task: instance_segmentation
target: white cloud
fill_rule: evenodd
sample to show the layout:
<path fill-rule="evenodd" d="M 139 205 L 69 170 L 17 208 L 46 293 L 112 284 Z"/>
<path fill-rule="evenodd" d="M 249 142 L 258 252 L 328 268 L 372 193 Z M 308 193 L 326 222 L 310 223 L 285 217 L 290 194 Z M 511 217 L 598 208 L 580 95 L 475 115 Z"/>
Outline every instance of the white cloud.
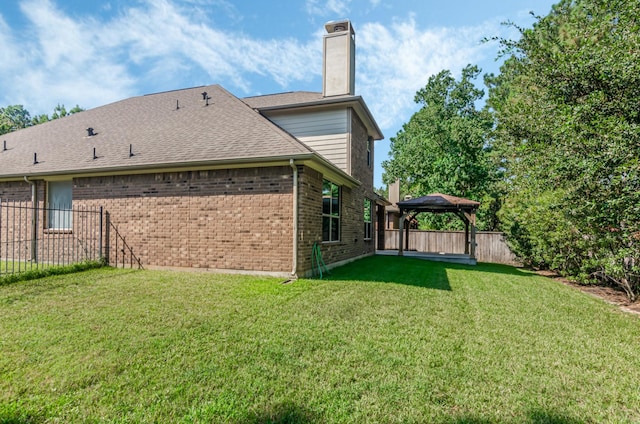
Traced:
<path fill-rule="evenodd" d="M 237 10 L 227 0 L 146 0 L 112 14 L 110 20 L 65 15 L 51 0 L 23 0 L 22 11 L 29 23 L 28 29 L 13 28 L 0 17 L 0 79 L 3 89 L 0 93 L 0 104 L 23 103 L 33 114 L 50 113 L 55 104 L 62 103 L 69 107 L 78 103 L 84 107 L 93 107 L 133 95 L 216 82 L 247 95 L 259 94 L 259 90 L 251 84 L 257 75 L 261 81 L 273 81 L 283 90 L 299 90 L 321 74 L 322 46 L 320 41 L 324 31 L 319 27 L 308 42 L 295 39 L 260 39 L 214 26 L 211 22 L 239 16 Z M 477 63 L 492 53 L 493 46 L 480 45 L 480 35 L 501 33 L 498 21 L 474 28 L 421 28 L 412 15 L 403 20 L 395 19 L 388 25 L 376 22 L 356 22 L 357 62 L 356 91 L 363 96 L 383 129 L 398 127 L 410 117 L 416 106 L 413 102 L 414 93 L 426 84 L 429 76 L 448 68 L 456 73 L 468 63 Z M 349 11 L 350 0 L 307 0 L 306 7 L 339 16 Z M 27 41 L 17 35 L 20 30 L 31 35 Z M 206 6 L 209 14 L 203 14 L 201 8 Z M 375 6 L 379 0 L 367 0 Z"/>
<path fill-rule="evenodd" d="M 98 21 L 93 18 L 76 19 L 66 15 L 49 0 L 26 0 L 21 5 L 22 12 L 29 22 L 31 38 L 26 47 L 10 35 L 13 29 L 0 19 L 0 76 L 6 89 L 0 95 L 1 104 L 23 103 L 33 114 L 50 113 L 53 106 L 58 103 L 91 107 L 140 93 L 143 85 L 150 91 L 159 91 L 189 85 L 193 79 L 199 80 L 193 85 L 216 82 L 252 95 L 251 75 L 259 75 L 274 81 L 283 88 L 288 88 L 293 81 L 308 81 L 321 73 L 321 46 L 319 42 L 303 43 L 295 39 L 273 40 L 261 40 L 215 28 L 206 23 L 199 7 L 205 5 L 210 0 L 188 0 L 189 5 L 168 0 L 148 0 L 137 7 L 130 7 L 110 21 Z M 224 1 L 213 1 L 228 13 L 229 4 Z"/>
<path fill-rule="evenodd" d="M 126 45 L 129 58 L 132 62 L 138 64 L 156 60 L 161 68 L 181 70 L 170 63 L 185 63 L 190 66 L 195 65 L 205 71 L 213 81 L 228 80 L 235 86 L 248 93 L 251 89 L 248 74 L 258 74 L 272 79 L 285 88 L 293 80 L 304 80 L 320 71 L 319 53 L 315 51 L 314 44 L 303 44 L 293 39 L 277 40 L 258 40 L 239 34 L 213 28 L 195 20 L 179 10 L 168 0 L 158 0 L 144 9 L 130 9 L 126 15 L 104 33 L 110 40 L 106 43 L 117 48 Z"/>
<path fill-rule="evenodd" d="M 333 16 L 343 17 L 350 12 L 349 5 L 352 0 L 306 0 L 306 8 L 309 15 L 322 17 Z"/>
<path fill-rule="evenodd" d="M 4 36 L 0 36 L 0 50 L 9 57 L 0 61 L 0 76 L 4 89 L 0 99 L 3 104 L 23 104 L 34 115 L 42 113 L 51 113 L 57 102 L 71 107 L 78 103 L 83 106 L 100 104 L 124 97 L 132 92 L 132 78 L 128 76 L 124 67 L 113 61 L 102 52 L 97 50 L 93 42 L 94 34 L 90 23 L 75 22 L 59 12 L 49 0 L 32 0 L 21 3 L 21 9 L 31 25 L 27 32 L 30 38 L 18 40 L 10 34 L 14 29 L 5 25 L 2 29 Z"/>
<path fill-rule="evenodd" d="M 386 26 L 379 23 L 369 23 L 361 26 L 357 33 L 357 46 L 358 50 L 357 65 L 356 89 L 369 104 L 381 127 L 398 127 L 410 117 L 416 106 L 413 100 L 415 92 L 426 85 L 429 77 L 446 68 L 457 74 L 467 63 L 476 63 L 486 57 L 491 47 L 480 43 L 481 34 L 487 33 L 488 28 L 497 30 L 498 24 L 488 23 L 480 28 L 448 28 L 420 29 L 411 15 L 406 21 L 395 20 L 392 25 Z"/>

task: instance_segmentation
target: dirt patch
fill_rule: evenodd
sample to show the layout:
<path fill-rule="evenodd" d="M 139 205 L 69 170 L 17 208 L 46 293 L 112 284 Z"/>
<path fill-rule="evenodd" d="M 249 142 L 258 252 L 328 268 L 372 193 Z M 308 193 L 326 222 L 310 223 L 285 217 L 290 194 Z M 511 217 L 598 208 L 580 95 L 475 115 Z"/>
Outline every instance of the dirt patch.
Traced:
<path fill-rule="evenodd" d="M 582 285 L 568 280 L 551 271 L 536 271 L 537 274 L 543 276 L 553 279 L 561 283 L 604 300 L 609 303 L 617 306 L 623 311 L 635 314 L 640 315 L 640 301 L 631 302 L 623 291 L 616 289 L 612 287 L 592 285 Z"/>

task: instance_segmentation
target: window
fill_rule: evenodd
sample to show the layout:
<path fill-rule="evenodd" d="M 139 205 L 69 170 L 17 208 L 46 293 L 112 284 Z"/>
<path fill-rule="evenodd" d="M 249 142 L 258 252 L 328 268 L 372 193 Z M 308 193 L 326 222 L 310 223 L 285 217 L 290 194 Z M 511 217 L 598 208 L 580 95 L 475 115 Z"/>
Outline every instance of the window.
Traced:
<path fill-rule="evenodd" d="M 364 200 L 364 239 L 369 241 L 372 237 L 372 218 L 373 212 L 372 201 L 366 198 Z"/>
<path fill-rule="evenodd" d="M 371 167 L 371 153 L 372 137 L 369 137 L 367 141 L 367 165 L 370 169 Z"/>
<path fill-rule="evenodd" d="M 47 223 L 49 229 L 66 230 L 72 229 L 72 180 L 67 181 L 52 181 L 48 182 L 47 200 L 48 204 L 48 218 Z"/>
<path fill-rule="evenodd" d="M 332 182 L 323 179 L 323 204 L 322 227 L 322 240 L 326 242 L 340 241 L 340 187 Z"/>

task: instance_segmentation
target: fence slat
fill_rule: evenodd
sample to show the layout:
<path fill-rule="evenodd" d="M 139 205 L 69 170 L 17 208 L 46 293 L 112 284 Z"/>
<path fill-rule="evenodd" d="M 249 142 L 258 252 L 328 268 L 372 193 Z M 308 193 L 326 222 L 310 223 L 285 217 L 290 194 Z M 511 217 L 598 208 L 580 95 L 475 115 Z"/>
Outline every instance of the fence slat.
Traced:
<path fill-rule="evenodd" d="M 409 250 L 427 253 L 464 253 L 465 243 L 465 237 L 464 232 L 456 231 L 434 231 L 412 230 L 409 233 Z M 510 250 L 504 239 L 504 234 L 499 232 L 476 232 L 476 257 L 479 262 L 485 262 L 512 265 L 520 265 L 516 257 Z M 385 250 L 399 250 L 398 239 L 398 230 L 384 230 Z"/>

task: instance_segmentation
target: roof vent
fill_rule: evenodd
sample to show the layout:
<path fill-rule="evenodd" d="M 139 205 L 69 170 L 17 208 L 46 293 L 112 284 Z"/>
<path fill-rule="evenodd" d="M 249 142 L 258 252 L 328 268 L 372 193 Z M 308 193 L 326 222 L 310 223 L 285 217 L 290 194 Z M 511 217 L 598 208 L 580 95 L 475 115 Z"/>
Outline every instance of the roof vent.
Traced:
<path fill-rule="evenodd" d="M 201 93 L 202 96 L 204 101 L 205 101 L 205 106 L 209 106 L 209 101 L 211 98 L 206 91 Z"/>
<path fill-rule="evenodd" d="M 97 134 L 94 133 L 94 129 L 91 127 L 90 127 L 86 129 L 87 133 L 88 138 L 89 137 L 91 137 Z"/>

